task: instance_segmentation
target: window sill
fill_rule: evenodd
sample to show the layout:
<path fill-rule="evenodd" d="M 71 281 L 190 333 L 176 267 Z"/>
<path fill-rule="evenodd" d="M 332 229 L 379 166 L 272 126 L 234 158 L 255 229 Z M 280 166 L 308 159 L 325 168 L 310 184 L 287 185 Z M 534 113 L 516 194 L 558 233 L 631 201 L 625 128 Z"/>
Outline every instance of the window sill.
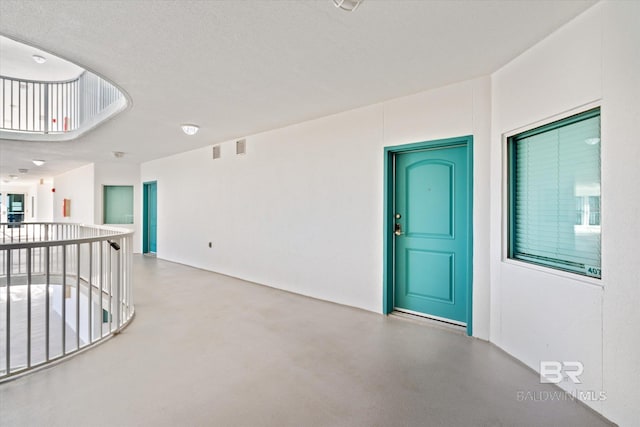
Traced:
<path fill-rule="evenodd" d="M 501 263 L 521 268 L 537 271 L 544 274 L 547 274 L 563 278 L 568 280 L 572 280 L 600 288 L 604 288 L 603 279 L 594 278 L 570 272 L 554 269 L 547 267 L 508 258 L 503 258 Z"/>

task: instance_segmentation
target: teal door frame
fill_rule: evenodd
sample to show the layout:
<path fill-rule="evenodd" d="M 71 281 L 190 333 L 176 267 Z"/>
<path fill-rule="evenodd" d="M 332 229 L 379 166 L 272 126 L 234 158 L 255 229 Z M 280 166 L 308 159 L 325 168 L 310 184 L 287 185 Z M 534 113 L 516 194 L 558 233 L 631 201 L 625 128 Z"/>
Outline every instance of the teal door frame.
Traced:
<path fill-rule="evenodd" d="M 390 314 L 394 308 L 394 257 L 394 202 L 395 196 L 394 192 L 395 180 L 394 159 L 397 154 L 428 149 L 446 148 L 456 146 L 465 146 L 467 151 L 467 186 L 468 210 L 467 214 L 468 236 L 467 297 L 467 335 L 471 336 L 473 331 L 472 326 L 472 318 L 473 261 L 473 136 L 469 135 L 460 137 L 420 142 L 388 147 L 384 147 L 384 182 L 383 263 L 383 314 Z"/>
<path fill-rule="evenodd" d="M 149 188 L 152 184 L 157 186 L 157 181 L 143 182 L 143 240 L 142 244 L 143 248 L 143 253 L 150 253 L 149 236 L 149 217 L 148 194 Z M 155 214 L 157 219 L 157 211 Z M 157 204 L 156 207 L 157 210 Z"/>

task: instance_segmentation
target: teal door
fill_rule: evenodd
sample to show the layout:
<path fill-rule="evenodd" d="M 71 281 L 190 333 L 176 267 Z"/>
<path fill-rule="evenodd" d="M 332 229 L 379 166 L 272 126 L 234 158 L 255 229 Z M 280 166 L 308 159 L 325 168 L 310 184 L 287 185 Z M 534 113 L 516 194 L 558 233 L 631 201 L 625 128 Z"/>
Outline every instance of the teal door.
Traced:
<path fill-rule="evenodd" d="M 468 191 L 467 146 L 454 146 L 395 154 L 394 225 L 393 231 L 395 237 L 394 309 L 435 317 L 461 324 L 467 324 L 467 312 L 469 261 L 469 229 L 470 207 Z"/>
<path fill-rule="evenodd" d="M 144 221 L 143 228 L 143 253 L 156 253 L 157 223 L 157 182 L 149 182 L 144 184 L 143 205 L 144 205 L 143 212 Z"/>

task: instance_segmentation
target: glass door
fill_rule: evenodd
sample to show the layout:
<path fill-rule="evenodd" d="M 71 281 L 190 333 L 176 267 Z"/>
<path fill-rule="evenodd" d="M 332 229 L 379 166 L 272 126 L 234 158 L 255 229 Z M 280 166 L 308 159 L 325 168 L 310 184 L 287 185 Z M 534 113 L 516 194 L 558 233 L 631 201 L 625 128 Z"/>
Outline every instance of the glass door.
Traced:
<path fill-rule="evenodd" d="M 9 193 L 7 199 L 7 204 L 6 208 L 7 212 L 7 222 L 14 225 L 12 226 L 17 226 L 24 221 L 25 208 L 24 201 L 25 197 L 24 194 L 15 194 Z"/>

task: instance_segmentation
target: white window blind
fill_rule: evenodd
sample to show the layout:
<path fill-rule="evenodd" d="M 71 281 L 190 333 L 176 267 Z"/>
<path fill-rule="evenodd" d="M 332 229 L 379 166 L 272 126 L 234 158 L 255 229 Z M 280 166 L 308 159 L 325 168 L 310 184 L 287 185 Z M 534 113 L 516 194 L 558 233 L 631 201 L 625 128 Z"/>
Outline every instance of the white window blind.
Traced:
<path fill-rule="evenodd" d="M 596 109 L 535 129 L 514 136 L 508 139 L 510 182 L 509 256 L 516 259 L 596 277 L 601 275 L 600 180 L 600 111 Z"/>

